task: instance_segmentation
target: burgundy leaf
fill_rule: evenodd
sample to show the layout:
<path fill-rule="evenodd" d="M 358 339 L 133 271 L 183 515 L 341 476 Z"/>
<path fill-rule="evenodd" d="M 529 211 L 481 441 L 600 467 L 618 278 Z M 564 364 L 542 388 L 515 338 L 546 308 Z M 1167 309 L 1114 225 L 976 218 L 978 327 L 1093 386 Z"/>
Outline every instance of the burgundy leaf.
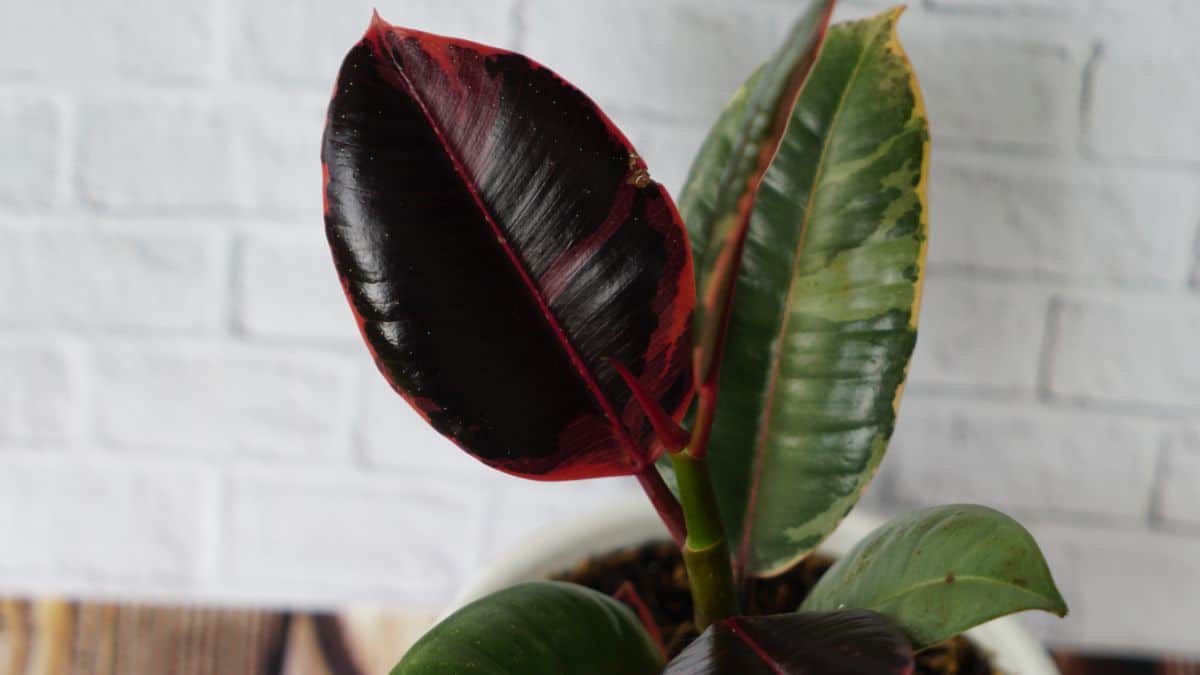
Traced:
<path fill-rule="evenodd" d="M 912 675 L 914 666 L 912 650 L 903 632 L 881 615 L 861 609 L 831 612 L 787 614 L 757 617 L 736 617 L 716 622 L 669 664 L 663 675 Z"/>
<path fill-rule="evenodd" d="M 619 361 L 674 420 L 680 420 L 693 394 L 689 326 L 695 298 L 691 253 L 675 205 L 624 137 L 590 99 L 554 73 L 517 53 L 389 25 L 378 17 L 344 61 L 330 106 L 322 148 L 326 230 L 341 281 L 376 363 L 387 379 L 436 429 L 482 461 L 510 473 L 547 480 L 639 473 L 648 468 L 662 448 L 645 413 L 611 363 Z"/>

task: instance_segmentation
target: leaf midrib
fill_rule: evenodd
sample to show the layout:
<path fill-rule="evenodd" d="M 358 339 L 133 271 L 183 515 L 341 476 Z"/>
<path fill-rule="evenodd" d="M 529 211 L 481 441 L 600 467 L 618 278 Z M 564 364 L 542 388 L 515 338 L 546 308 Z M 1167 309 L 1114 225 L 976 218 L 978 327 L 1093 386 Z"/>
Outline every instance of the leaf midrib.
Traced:
<path fill-rule="evenodd" d="M 753 473 L 749 493 L 749 499 L 742 523 L 742 540 L 739 549 L 739 558 L 745 566 L 754 529 L 754 514 L 763 467 L 767 434 L 769 433 L 774 406 L 772 401 L 779 377 L 782 363 L 782 342 L 786 333 L 791 314 L 788 310 L 796 287 L 794 280 L 810 224 L 814 199 L 825 170 L 830 145 L 841 119 L 849 93 L 855 86 L 866 56 L 878 34 L 878 29 L 873 31 L 860 54 L 837 104 L 819 155 L 817 169 L 812 180 L 794 256 L 787 294 L 781 308 L 780 329 L 776 335 L 770 351 L 770 369 L 763 397 L 765 404 L 755 441 Z"/>
<path fill-rule="evenodd" d="M 467 174 L 465 165 L 410 77 L 386 47 L 381 35 L 378 46 L 398 72 L 421 111 L 423 116 L 436 134 L 454 169 L 466 187 L 481 215 L 492 231 L 498 246 L 510 260 L 527 290 L 533 297 L 546 323 L 556 337 L 579 376 L 608 419 L 610 426 L 616 430 L 620 441 L 634 468 L 640 470 L 644 469 L 646 462 L 612 404 L 605 395 L 594 375 L 554 313 L 517 252 L 513 249 L 506 232 L 501 227 L 483 199 L 474 180 Z"/>
<path fill-rule="evenodd" d="M 1032 589 L 991 577 L 970 574 L 966 575 L 955 574 L 953 582 L 946 582 L 946 576 L 932 577 L 909 585 L 897 592 L 864 604 L 864 609 L 879 608 L 887 604 L 901 599 L 925 589 L 939 585 L 955 586 L 961 583 L 966 584 L 975 584 L 987 586 L 998 586 L 1045 601 L 1049 604 L 1053 604 L 1053 599 Z"/>
<path fill-rule="evenodd" d="M 770 653 L 748 634 L 736 617 L 729 620 L 727 624 L 731 632 L 776 675 L 787 675 L 783 665 L 778 662 Z"/>

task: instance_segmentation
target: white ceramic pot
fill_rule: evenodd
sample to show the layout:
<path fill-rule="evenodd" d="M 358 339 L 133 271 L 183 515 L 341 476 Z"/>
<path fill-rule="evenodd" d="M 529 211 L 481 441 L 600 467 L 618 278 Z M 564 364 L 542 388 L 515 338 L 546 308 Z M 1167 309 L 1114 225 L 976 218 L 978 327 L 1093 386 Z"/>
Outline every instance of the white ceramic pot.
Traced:
<path fill-rule="evenodd" d="M 586 558 L 668 537 L 665 528 L 647 502 L 639 495 L 637 500 L 624 500 L 594 514 L 575 520 L 569 525 L 543 531 L 526 541 L 517 543 L 486 570 L 467 584 L 453 603 L 447 614 L 476 599 L 518 583 L 545 578 L 571 568 Z M 1060 675 L 1044 648 L 1013 618 L 1001 618 L 971 630 L 966 634 L 986 652 L 994 666 L 1009 675 Z M 832 558 L 844 555 L 859 541 L 881 524 L 880 519 L 854 511 L 819 550 Z"/>

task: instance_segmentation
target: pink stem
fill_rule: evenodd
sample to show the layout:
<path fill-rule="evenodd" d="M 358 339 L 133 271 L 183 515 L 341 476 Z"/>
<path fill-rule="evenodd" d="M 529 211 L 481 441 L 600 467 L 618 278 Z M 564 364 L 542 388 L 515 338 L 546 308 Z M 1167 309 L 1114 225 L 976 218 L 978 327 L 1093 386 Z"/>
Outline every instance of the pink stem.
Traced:
<path fill-rule="evenodd" d="M 652 463 L 636 475 L 644 491 L 666 526 L 672 537 L 679 546 L 683 547 L 686 537 L 686 531 L 682 509 L 678 501 Z"/>
<path fill-rule="evenodd" d="M 638 593 L 631 581 L 625 581 L 612 596 L 617 600 L 633 609 L 649 635 L 665 659 L 667 658 L 667 650 L 660 630 L 650 610 Z"/>

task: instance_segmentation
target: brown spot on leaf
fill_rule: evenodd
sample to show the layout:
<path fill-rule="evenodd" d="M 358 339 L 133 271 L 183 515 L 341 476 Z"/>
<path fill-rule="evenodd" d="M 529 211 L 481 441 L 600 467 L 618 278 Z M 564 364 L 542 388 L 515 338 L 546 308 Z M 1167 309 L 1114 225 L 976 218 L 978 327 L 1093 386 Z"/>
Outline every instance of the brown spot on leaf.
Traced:
<path fill-rule="evenodd" d="M 948 584 L 954 583 L 956 579 L 955 572 L 951 571 L 946 574 L 945 581 Z"/>
<path fill-rule="evenodd" d="M 630 153 L 628 163 L 629 173 L 625 182 L 633 185 L 639 188 L 646 188 L 651 182 L 648 171 L 638 155 L 634 153 Z"/>

